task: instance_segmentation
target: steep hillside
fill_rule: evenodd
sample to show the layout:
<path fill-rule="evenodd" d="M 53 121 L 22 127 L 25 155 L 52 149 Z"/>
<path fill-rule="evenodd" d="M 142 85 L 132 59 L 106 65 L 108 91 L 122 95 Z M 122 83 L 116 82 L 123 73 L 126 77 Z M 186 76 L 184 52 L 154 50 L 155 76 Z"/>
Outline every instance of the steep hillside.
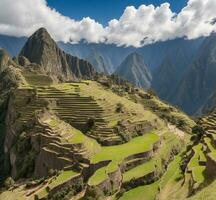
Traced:
<path fill-rule="evenodd" d="M 216 93 L 214 90 L 213 92 L 205 102 L 198 110 L 195 114 L 195 115 L 200 116 L 208 114 L 215 108 L 216 104 Z"/>
<path fill-rule="evenodd" d="M 185 48 L 184 42 L 183 44 L 179 44 L 178 48 L 175 49 L 167 54 L 160 65 L 158 67 L 153 73 L 152 87 L 157 94 L 160 98 L 170 102 L 176 90 L 181 83 L 181 80 L 185 72 L 188 68 L 196 54 L 196 50 L 193 46 L 189 48 Z"/>
<path fill-rule="evenodd" d="M 215 175 L 216 162 L 215 157 L 216 153 L 215 138 L 215 119 L 216 115 L 215 110 L 209 115 L 204 117 L 198 121 L 198 126 L 194 127 L 193 131 L 194 135 L 191 139 L 191 144 L 188 145 L 182 157 L 181 163 L 179 165 L 176 172 L 161 192 L 159 198 L 160 199 L 177 199 L 181 200 L 186 199 L 196 200 L 207 199 L 211 200 L 215 199 L 215 190 L 213 189 L 215 186 L 215 181 L 216 173 Z"/>
<path fill-rule="evenodd" d="M 216 47 L 216 35 L 212 34 L 210 37 L 205 40 L 198 54 L 196 59 L 185 73 L 178 88 L 173 96 L 172 102 L 182 108 L 186 112 L 190 114 L 194 114 L 206 101 L 212 93 L 216 88 L 216 82 L 215 78 L 216 72 L 216 51 L 215 53 Z"/>
<path fill-rule="evenodd" d="M 93 49 L 87 57 L 86 60 L 90 63 L 91 63 L 94 68 L 97 72 L 102 73 L 109 74 L 111 72 L 111 68 L 110 65 L 98 51 L 94 50 Z"/>
<path fill-rule="evenodd" d="M 136 53 L 129 54 L 126 58 L 117 69 L 115 73 L 119 75 L 121 77 L 135 84 L 136 86 L 146 88 L 150 88 L 152 77 L 150 72 L 146 65 L 142 56 Z"/>
<path fill-rule="evenodd" d="M 40 65 L 41 70 L 54 76 L 58 79 L 64 79 L 69 80 L 86 77 L 90 78 L 93 76 L 94 72 L 93 68 L 90 63 L 86 61 L 70 55 L 65 53 L 61 50 L 60 50 L 55 42 L 44 28 L 41 28 L 32 35 L 28 40 L 22 49 L 19 55 L 24 57 L 28 59 L 31 63 L 35 63 Z"/>
<path fill-rule="evenodd" d="M 174 158 L 185 146 L 189 140 L 192 128 L 195 124 L 191 119 L 176 109 L 162 102 L 153 95 L 125 84 L 108 84 L 110 79 L 106 77 L 99 77 L 98 82 L 85 80 L 78 82 L 54 83 L 50 77 L 38 71 L 20 67 L 20 71 L 26 80 L 25 84 L 19 86 L 10 93 L 5 122 L 6 135 L 4 141 L 4 153 L 7 157 L 11 167 L 10 175 L 3 184 L 9 189 L 4 189 L 0 195 L 0 199 L 42 199 L 46 198 L 53 199 L 67 199 L 73 197 L 79 199 L 126 199 L 129 192 L 135 194 L 138 187 L 150 187 L 153 191 L 152 196 L 156 197 L 158 189 L 163 182 L 168 166 Z M 146 189 L 142 191 L 143 195 Z"/>

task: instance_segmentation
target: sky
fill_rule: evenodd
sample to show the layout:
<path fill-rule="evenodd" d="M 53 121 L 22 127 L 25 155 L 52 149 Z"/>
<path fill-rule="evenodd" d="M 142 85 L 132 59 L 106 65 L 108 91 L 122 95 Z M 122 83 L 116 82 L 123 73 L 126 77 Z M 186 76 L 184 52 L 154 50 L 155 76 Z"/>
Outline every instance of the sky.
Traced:
<path fill-rule="evenodd" d="M 0 34 L 15 36 L 29 36 L 42 27 L 46 28 L 54 40 L 73 43 L 77 43 L 81 41 L 85 41 L 89 43 L 100 43 L 115 44 L 118 46 L 130 46 L 139 47 L 159 41 L 164 41 L 182 37 L 189 40 L 204 36 L 209 36 L 212 32 L 216 32 L 216 0 L 133 0 L 43 0 L 0 0 Z"/>
<path fill-rule="evenodd" d="M 93 19 L 104 25 L 107 25 L 110 20 L 119 18 L 122 14 L 124 10 L 127 6 L 133 6 L 138 7 L 143 4 L 147 5 L 152 4 L 156 6 L 158 6 L 163 3 L 168 2 L 169 2 L 173 11 L 178 13 L 187 3 L 187 0 L 48 0 L 48 5 L 53 8 L 54 8 L 66 16 L 68 16 L 77 20 L 81 20 L 83 17 L 87 17 L 88 16 Z"/>

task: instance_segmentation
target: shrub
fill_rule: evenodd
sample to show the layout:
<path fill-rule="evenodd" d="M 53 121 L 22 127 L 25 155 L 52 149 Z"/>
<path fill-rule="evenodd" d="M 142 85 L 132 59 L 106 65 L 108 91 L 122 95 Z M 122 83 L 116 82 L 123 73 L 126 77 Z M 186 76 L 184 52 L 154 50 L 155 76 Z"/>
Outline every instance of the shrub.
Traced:
<path fill-rule="evenodd" d="M 9 177 L 5 180 L 4 185 L 7 189 L 8 189 L 13 186 L 15 182 L 14 181 L 12 177 Z"/>
<path fill-rule="evenodd" d="M 117 113 L 123 112 L 123 109 L 124 107 L 122 103 L 117 103 L 116 108 L 116 112 L 119 112 Z"/>
<path fill-rule="evenodd" d="M 93 118 L 89 118 L 87 122 L 87 125 L 89 129 L 92 129 L 95 125 L 95 119 Z"/>

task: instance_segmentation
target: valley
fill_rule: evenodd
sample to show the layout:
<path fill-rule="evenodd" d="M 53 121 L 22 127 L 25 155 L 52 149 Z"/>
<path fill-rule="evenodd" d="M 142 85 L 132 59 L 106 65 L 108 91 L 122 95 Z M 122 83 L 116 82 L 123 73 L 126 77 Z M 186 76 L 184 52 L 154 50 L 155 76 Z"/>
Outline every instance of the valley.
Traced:
<path fill-rule="evenodd" d="M 150 89 L 145 90 L 121 78 L 115 74 L 110 75 L 96 72 L 94 68 L 89 62 L 70 55 L 61 50 L 45 29 L 41 28 L 30 37 L 22 49 L 18 57 L 12 59 L 5 50 L 0 51 L 0 88 L 2 92 L 0 96 L 0 119 L 2 154 L 0 161 L 1 165 L 0 184 L 0 199 L 33 200 L 43 200 L 47 199 L 56 200 L 127 200 L 132 199 L 139 200 L 200 199 L 202 195 L 209 191 L 215 177 L 215 119 L 216 115 L 214 111 L 207 115 L 197 118 L 192 118 L 177 108 L 163 101 Z M 141 55 L 135 53 L 128 56 L 125 66 L 129 69 L 142 76 L 149 76 L 144 84 L 148 89 L 151 79 L 150 71 L 145 67 L 141 74 L 140 68 L 145 64 Z"/>

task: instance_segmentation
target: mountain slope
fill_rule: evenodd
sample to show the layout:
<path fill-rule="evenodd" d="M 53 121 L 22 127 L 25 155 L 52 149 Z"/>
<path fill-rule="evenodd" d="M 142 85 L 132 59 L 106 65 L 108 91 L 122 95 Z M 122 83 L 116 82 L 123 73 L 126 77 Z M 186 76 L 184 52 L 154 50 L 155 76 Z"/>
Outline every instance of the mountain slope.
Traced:
<path fill-rule="evenodd" d="M 174 104 L 180 106 L 186 113 L 192 114 L 196 112 L 205 102 L 216 88 L 216 78 L 215 80 L 216 72 L 216 35 L 213 33 L 210 37 L 205 40 L 199 51 L 195 60 L 189 68 L 185 73 L 178 88 L 173 96 L 171 100 Z"/>
<path fill-rule="evenodd" d="M 110 73 L 110 70 L 109 63 L 107 63 L 101 54 L 95 50 L 92 50 L 88 56 L 87 56 L 86 60 L 90 63 L 91 63 L 95 70 L 100 73 L 104 73 L 106 74 Z"/>
<path fill-rule="evenodd" d="M 126 58 L 117 69 L 115 73 L 117 74 L 126 80 L 127 80 L 133 83 L 137 86 L 147 88 L 149 88 L 151 84 L 152 77 L 150 72 L 146 65 L 145 66 L 144 60 L 142 56 L 136 53 L 129 54 Z"/>
<path fill-rule="evenodd" d="M 21 49 L 24 45 L 27 39 L 26 37 L 17 37 L 2 35 L 0 33 L 0 48 L 2 48 L 6 50 L 9 54 L 11 56 L 17 56 L 19 53 Z"/>
<path fill-rule="evenodd" d="M 158 67 L 153 73 L 152 87 L 160 98 L 165 100 L 169 102 L 173 98 L 173 94 L 175 93 L 177 88 L 181 82 L 180 82 L 185 72 L 191 63 L 192 63 L 197 52 L 196 48 L 192 45 L 187 47 L 186 46 L 183 41 L 182 44 L 180 44 L 170 52 L 166 55 L 162 62 Z"/>
<path fill-rule="evenodd" d="M 91 64 L 86 61 L 70 55 L 65 53 L 61 50 L 58 47 L 54 40 L 50 36 L 48 32 L 43 28 L 41 28 L 32 35 L 28 40 L 22 49 L 19 55 L 25 57 L 32 63 L 36 63 L 40 65 L 42 70 L 54 76 L 58 79 L 64 78 L 65 79 L 71 79 L 80 78 L 85 76 L 91 78 L 94 72 Z"/>
<path fill-rule="evenodd" d="M 39 59 L 41 65 L 32 63 L 23 57 L 19 57 L 18 63 L 25 63 L 21 66 L 17 64 L 16 68 L 23 79 L 22 84 L 18 84 L 7 95 L 7 105 L 4 109 L 5 116 L 1 117 L 4 122 L 4 148 L 0 149 L 9 165 L 9 173 L 0 194 L 0 199 L 63 199 L 82 198 L 86 200 L 115 199 L 123 198 L 127 192 L 132 192 L 141 185 L 147 186 L 155 190 L 151 197 L 156 198 L 168 166 L 174 158 L 188 143 L 191 131 L 195 124 L 193 120 L 175 108 L 159 100 L 156 96 L 119 79 L 115 76 L 98 76 L 97 81 L 87 80 L 60 82 L 53 82 L 53 74 L 42 71 L 47 69 L 46 65 L 56 60 L 47 61 L 43 54 L 47 55 L 47 51 L 40 51 L 41 55 L 34 56 L 30 51 L 28 54 Z M 129 59 L 136 69 L 145 66 L 142 56 L 133 53 Z M 147 74 L 146 68 L 140 72 Z M 11 67 L 7 66 L 1 74 Z M 8 79 L 14 78 L 7 75 Z"/>

